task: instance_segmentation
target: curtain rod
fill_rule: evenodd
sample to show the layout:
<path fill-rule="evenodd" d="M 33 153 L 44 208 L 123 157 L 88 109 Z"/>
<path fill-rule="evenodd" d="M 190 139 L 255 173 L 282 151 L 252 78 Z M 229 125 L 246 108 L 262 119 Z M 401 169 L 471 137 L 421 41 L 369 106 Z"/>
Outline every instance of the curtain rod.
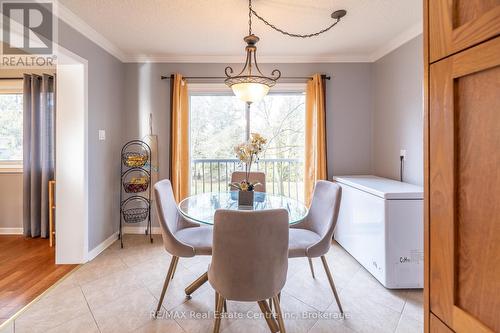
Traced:
<path fill-rule="evenodd" d="M 0 80 L 22 80 L 25 78 L 21 77 L 0 77 Z M 52 74 L 47 74 L 45 73 L 41 75 L 39 74 L 28 74 L 31 75 L 35 76 L 39 79 L 40 79 L 44 76 L 42 75 L 46 75 L 52 78 L 55 76 Z"/>
<path fill-rule="evenodd" d="M 182 77 L 189 80 L 190 79 L 212 79 L 217 80 L 215 79 L 220 79 L 222 80 L 228 78 L 226 77 L 218 77 L 214 76 L 210 77 L 211 76 L 204 77 L 198 76 L 200 77 L 195 76 L 191 77 Z M 280 80 L 284 79 L 287 80 L 287 79 L 306 80 L 312 79 L 312 77 L 308 76 L 300 77 L 302 76 L 299 76 L 295 77 L 281 77 Z M 173 75 L 169 76 L 161 76 L 161 78 L 162 80 L 167 79 L 172 79 L 173 77 Z M 324 79 L 330 80 L 331 78 L 330 76 L 322 75 L 326 78 Z"/>

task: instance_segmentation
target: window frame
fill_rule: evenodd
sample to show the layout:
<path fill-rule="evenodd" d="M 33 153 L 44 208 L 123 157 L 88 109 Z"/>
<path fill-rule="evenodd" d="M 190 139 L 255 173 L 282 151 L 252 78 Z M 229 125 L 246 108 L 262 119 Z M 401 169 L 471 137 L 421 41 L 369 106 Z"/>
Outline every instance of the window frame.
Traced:
<path fill-rule="evenodd" d="M 191 97 L 196 96 L 234 96 L 231 90 L 223 83 L 196 83 L 188 83 L 189 114 L 191 119 L 192 106 L 191 103 Z M 307 82 L 303 82 L 301 83 L 279 83 L 274 86 L 268 94 L 269 95 L 301 95 L 306 97 L 307 86 Z M 245 134 L 241 139 L 242 141 L 249 138 L 252 128 L 252 110 L 247 107 L 249 106 L 242 105 L 244 113 L 245 129 Z M 194 159 L 191 151 L 190 151 L 189 155 L 190 163 L 190 170 L 189 185 L 190 191 L 193 191 L 193 176 L 192 163 Z M 296 189 L 295 196 L 297 200 L 304 200 L 302 196 L 303 191 L 299 191 L 302 187 L 301 182 L 296 180 Z M 191 122 L 189 122 L 189 146 L 191 150 Z M 288 185 L 288 195 L 294 196 L 290 190 L 290 185 Z M 220 178 L 214 183 L 216 186 L 220 186 Z M 275 180 L 273 171 L 273 192 L 274 194 L 274 184 Z M 206 190 L 203 184 L 203 189 L 200 193 Z M 199 180 L 195 182 L 195 187 L 198 182 Z M 302 163 L 306 162 L 302 158 Z M 212 185 L 210 180 L 210 190 Z M 199 192 L 195 189 L 195 193 Z"/>
<path fill-rule="evenodd" d="M 14 94 L 18 94 L 23 95 L 23 79 L 14 79 L 0 80 L 0 95 Z M 20 160 L 0 160 L 0 174 L 5 173 L 23 173 L 23 159 Z"/>
<path fill-rule="evenodd" d="M 188 96 L 189 100 L 193 96 L 201 96 L 206 95 L 210 96 L 214 95 L 225 96 L 232 96 L 233 94 L 225 84 L 221 83 L 188 83 Z M 270 91 L 267 95 L 281 94 L 279 95 L 288 94 L 304 94 L 305 96 L 307 83 L 277 83 Z M 246 131 L 245 135 L 247 140 L 249 139 L 251 130 L 251 105 L 249 109 L 248 104 L 245 108 L 245 113 Z"/>

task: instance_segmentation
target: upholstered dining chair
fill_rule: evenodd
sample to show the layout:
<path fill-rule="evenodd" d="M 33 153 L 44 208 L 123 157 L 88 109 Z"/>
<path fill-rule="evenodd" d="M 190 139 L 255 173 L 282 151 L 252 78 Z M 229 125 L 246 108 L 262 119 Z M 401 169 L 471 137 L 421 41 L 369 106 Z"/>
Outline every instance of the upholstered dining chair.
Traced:
<path fill-rule="evenodd" d="M 252 182 L 257 182 L 261 184 L 256 186 L 255 187 L 254 191 L 261 192 L 266 192 L 266 177 L 264 172 L 250 172 L 249 177 L 249 181 Z M 240 183 L 241 181 L 245 180 L 246 174 L 244 171 L 234 171 L 231 175 L 231 183 L 236 182 Z"/>
<path fill-rule="evenodd" d="M 157 313 L 160 311 L 167 288 L 174 275 L 180 257 L 186 258 L 201 255 L 212 255 L 212 227 L 204 226 L 187 220 L 178 212 L 178 208 L 175 200 L 170 180 L 161 180 L 154 185 L 155 202 L 162 234 L 163 243 L 166 250 L 172 257 L 171 261 L 163 287 L 157 308 Z M 208 279 L 208 274 L 196 280 L 191 287 L 194 290 L 202 284 Z"/>
<path fill-rule="evenodd" d="M 209 282 L 216 291 L 216 313 L 213 333 L 219 332 L 221 321 L 220 316 L 225 300 L 248 302 L 257 302 L 265 316 L 266 321 L 272 332 L 279 332 L 285 333 L 285 328 L 279 300 L 279 295 L 286 281 L 288 265 L 288 243 L 289 239 L 288 212 L 284 209 L 252 211 L 221 210 L 216 211 L 214 220 L 213 245 L 212 261 L 208 273 Z M 277 324 L 266 300 L 272 298 L 275 304 L 275 312 L 278 322 Z"/>
<path fill-rule="evenodd" d="M 314 279 L 314 271 L 312 263 L 312 258 L 320 257 L 326 274 L 341 314 L 343 311 L 339 297 L 325 255 L 330 250 L 333 235 L 338 215 L 341 198 L 341 187 L 335 183 L 327 181 L 318 181 L 315 186 L 309 211 L 305 219 L 301 222 L 290 227 L 289 254 L 290 258 L 304 257 L 308 258 L 312 274 Z"/>

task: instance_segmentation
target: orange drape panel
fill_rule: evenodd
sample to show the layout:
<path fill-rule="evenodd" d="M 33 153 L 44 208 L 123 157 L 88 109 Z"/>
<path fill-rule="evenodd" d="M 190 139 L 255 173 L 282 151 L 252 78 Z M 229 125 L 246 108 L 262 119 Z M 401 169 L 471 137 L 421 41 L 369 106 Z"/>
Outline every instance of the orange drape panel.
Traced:
<path fill-rule="evenodd" d="M 175 198 L 178 202 L 189 195 L 189 182 L 190 168 L 189 145 L 189 116 L 188 93 L 187 83 L 180 74 L 175 74 L 171 82 L 172 86 L 171 91 L 171 146 L 170 167 L 171 181 Z"/>
<path fill-rule="evenodd" d="M 305 172 L 304 179 L 305 203 L 309 206 L 314 186 L 317 180 L 323 180 L 327 179 L 327 159 L 326 146 L 325 113 L 325 99 L 324 78 L 319 74 L 314 74 L 312 79 L 307 82 L 306 97 L 305 135 L 305 161 L 304 166 Z"/>

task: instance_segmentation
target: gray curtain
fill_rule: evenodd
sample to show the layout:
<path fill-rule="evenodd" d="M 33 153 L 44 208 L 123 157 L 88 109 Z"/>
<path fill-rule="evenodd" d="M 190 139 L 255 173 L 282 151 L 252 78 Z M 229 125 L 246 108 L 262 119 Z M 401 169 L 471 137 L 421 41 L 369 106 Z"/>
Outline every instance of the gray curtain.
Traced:
<path fill-rule="evenodd" d="M 45 238 L 49 237 L 48 204 L 48 181 L 54 179 L 55 161 L 55 86 L 53 77 L 45 74 L 41 76 L 24 74 L 24 88 L 23 143 L 23 219 L 24 235 L 30 237 L 40 237 Z"/>

